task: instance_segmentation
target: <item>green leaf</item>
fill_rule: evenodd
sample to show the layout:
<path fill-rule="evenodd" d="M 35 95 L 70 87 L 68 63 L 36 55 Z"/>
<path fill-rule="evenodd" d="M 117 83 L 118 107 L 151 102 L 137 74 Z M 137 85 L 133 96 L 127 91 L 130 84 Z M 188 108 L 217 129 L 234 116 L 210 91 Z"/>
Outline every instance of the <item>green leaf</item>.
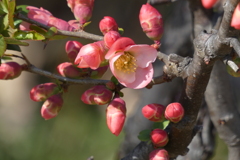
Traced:
<path fill-rule="evenodd" d="M 117 84 L 118 86 L 119 82 L 115 76 L 113 76 L 112 75 L 111 80 L 116 86 Z"/>
<path fill-rule="evenodd" d="M 1 34 L 3 30 L 7 29 L 9 23 L 8 16 L 8 7 L 5 1 L 0 1 L 0 32 Z"/>
<path fill-rule="evenodd" d="M 29 46 L 29 44 L 25 42 L 22 42 L 14 38 L 8 37 L 4 37 L 5 41 L 7 44 L 11 44 L 25 46 Z"/>
<path fill-rule="evenodd" d="M 2 57 L 6 50 L 7 45 L 5 41 L 3 36 L 1 34 L 0 36 L 0 57 Z"/>
<path fill-rule="evenodd" d="M 142 131 L 141 131 L 138 136 L 138 139 L 142 141 L 149 141 L 150 140 L 150 136 L 151 130 L 147 129 Z"/>
<path fill-rule="evenodd" d="M 9 1 L 8 6 L 8 10 L 9 14 L 8 12 L 9 25 L 13 28 L 14 28 L 14 13 L 16 5 L 15 0 L 7 0 Z"/>
<path fill-rule="evenodd" d="M 162 122 L 156 122 L 153 124 L 153 128 L 156 129 L 156 128 L 163 129 L 163 130 L 167 127 L 170 122 L 169 120 L 166 120 Z"/>
<path fill-rule="evenodd" d="M 119 31 L 120 35 L 123 35 L 124 31 L 124 29 L 122 28 L 118 28 L 118 33 Z"/>
<path fill-rule="evenodd" d="M 3 56 L 2 58 L 1 56 L 1 60 L 12 60 L 12 58 L 7 56 Z"/>
<path fill-rule="evenodd" d="M 35 31 L 31 31 L 25 32 L 27 31 L 20 31 L 20 30 L 14 33 L 14 38 L 16 38 L 18 40 L 43 40 L 46 38 L 41 34 L 40 34 Z"/>
<path fill-rule="evenodd" d="M 27 10 L 28 5 L 20 5 L 16 6 L 16 8 L 17 12 L 22 14 L 26 16 L 27 16 L 27 15 L 29 11 L 30 10 Z"/>

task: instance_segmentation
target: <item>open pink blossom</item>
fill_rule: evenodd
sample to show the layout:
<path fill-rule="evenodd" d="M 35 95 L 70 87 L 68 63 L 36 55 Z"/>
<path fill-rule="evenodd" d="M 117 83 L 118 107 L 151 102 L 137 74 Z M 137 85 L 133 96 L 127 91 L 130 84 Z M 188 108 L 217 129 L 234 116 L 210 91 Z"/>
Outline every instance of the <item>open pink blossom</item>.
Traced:
<path fill-rule="evenodd" d="M 144 88 L 151 80 L 153 76 L 153 69 L 152 64 L 155 60 L 157 56 L 157 50 L 150 46 L 145 44 L 140 45 L 136 45 L 132 39 L 126 37 L 122 37 L 116 40 L 116 41 L 111 47 L 104 58 L 109 59 L 109 62 L 110 68 L 113 74 L 118 80 L 121 84 L 129 88 L 137 89 Z"/>
<path fill-rule="evenodd" d="M 105 59 L 104 58 L 106 52 L 106 48 L 103 41 L 99 41 L 97 42 L 91 43 L 83 46 L 80 50 L 76 58 L 74 63 L 76 64 L 78 68 L 86 68 L 97 69 L 100 65 Z"/>

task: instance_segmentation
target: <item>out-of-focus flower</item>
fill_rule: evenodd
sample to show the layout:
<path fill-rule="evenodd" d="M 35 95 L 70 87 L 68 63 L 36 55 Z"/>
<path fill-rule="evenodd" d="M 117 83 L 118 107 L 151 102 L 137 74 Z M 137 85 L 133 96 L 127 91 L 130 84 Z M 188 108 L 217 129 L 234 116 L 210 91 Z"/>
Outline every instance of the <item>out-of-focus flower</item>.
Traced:
<path fill-rule="evenodd" d="M 125 121 L 126 115 L 126 106 L 124 100 L 123 100 L 120 98 L 114 98 L 110 103 L 108 106 L 106 110 L 106 113 L 107 125 L 109 129 L 114 135 L 118 136 L 122 130 Z"/>
<path fill-rule="evenodd" d="M 93 7 L 94 3 L 94 0 L 67 0 L 68 4 L 68 5 L 73 13 L 76 19 L 79 21 L 80 25 L 83 25 L 85 23 L 91 18 L 92 14 Z"/>
<path fill-rule="evenodd" d="M 218 0 L 201 0 L 202 4 L 204 8 L 209 9 L 213 7 Z"/>
<path fill-rule="evenodd" d="M 19 77 L 22 71 L 22 69 L 21 65 L 17 64 L 19 63 L 13 62 L 8 62 L 0 64 L 0 79 L 5 80 L 13 79 L 18 77 L 18 75 Z"/>
<path fill-rule="evenodd" d="M 149 104 L 145 106 L 142 108 L 142 112 L 143 116 L 151 121 L 158 122 L 162 122 L 165 118 L 164 116 L 165 106 L 164 106 L 160 104 L 152 103 L 153 104 Z"/>
<path fill-rule="evenodd" d="M 149 160 L 169 160 L 169 156 L 167 151 L 164 149 L 157 149 L 153 151 L 149 154 Z"/>
<path fill-rule="evenodd" d="M 108 32 L 104 35 L 104 42 L 107 47 L 110 48 L 115 41 L 122 36 L 118 33 L 120 32 L 114 31 L 110 31 Z"/>
<path fill-rule="evenodd" d="M 135 89 L 143 88 L 152 80 L 153 74 L 153 69 L 152 64 L 155 60 L 157 56 L 157 50 L 152 47 L 148 45 L 143 44 L 141 45 L 136 45 L 132 39 L 126 37 L 122 37 L 116 40 L 116 41 L 111 47 L 104 58 L 109 59 L 109 62 L 110 68 L 113 74 L 118 80 L 121 84 L 127 87 Z"/>
<path fill-rule="evenodd" d="M 183 118 L 184 114 L 184 110 L 183 106 L 179 103 L 175 102 L 176 103 L 171 103 L 166 107 L 165 114 L 165 118 L 169 120 L 174 123 L 177 123 Z"/>
<path fill-rule="evenodd" d="M 143 30 L 149 38 L 155 41 L 160 41 L 161 38 L 163 33 L 163 24 L 162 15 L 153 7 L 149 4 L 148 3 L 144 5 L 143 4 L 140 10 L 139 17 L 140 23 Z"/>
<path fill-rule="evenodd" d="M 106 104 L 110 102 L 112 98 L 113 92 L 106 88 L 106 86 L 102 85 L 97 85 L 95 86 L 94 86 L 87 90 L 82 94 L 81 99 L 85 104 L 94 105 L 102 105 Z"/>
<path fill-rule="evenodd" d="M 231 22 L 231 26 L 234 27 L 234 28 L 239 30 L 240 28 L 240 2 L 235 9 L 233 14 Z"/>
<path fill-rule="evenodd" d="M 30 92 L 30 97 L 32 100 L 37 102 L 44 101 L 51 96 L 58 93 L 60 90 L 58 86 L 56 85 L 58 84 L 52 83 L 51 82 L 49 83 L 40 84 L 32 88 Z"/>
<path fill-rule="evenodd" d="M 114 18 L 113 18 L 109 16 L 105 16 L 99 23 L 99 26 L 100 30 L 103 34 L 104 36 L 107 32 L 112 31 L 118 31 L 118 26 Z"/>
<path fill-rule="evenodd" d="M 74 63 L 75 59 L 76 59 L 77 55 L 79 52 L 82 46 L 83 46 L 80 42 L 76 41 L 67 41 L 66 45 L 65 46 L 65 50 L 70 61 L 70 62 Z"/>
<path fill-rule="evenodd" d="M 61 109 L 63 105 L 63 100 L 60 94 L 56 94 L 58 95 L 54 95 L 48 98 L 43 104 L 41 110 L 41 116 L 46 120 L 56 117 Z"/>
<path fill-rule="evenodd" d="M 48 26 L 53 27 L 55 27 L 60 30 L 66 30 L 71 31 L 75 29 L 69 25 L 68 22 L 65 21 L 61 19 L 55 17 L 48 11 L 42 8 L 32 7 L 34 6 L 29 6 L 28 5 L 27 10 L 29 10 L 28 14 L 28 18 L 29 18 L 36 21 Z M 25 22 L 22 22 L 20 25 L 20 29 L 23 30 L 29 31 L 30 29 L 30 24 Z"/>
<path fill-rule="evenodd" d="M 76 58 L 74 63 L 80 68 L 90 68 L 95 70 L 96 69 L 100 66 L 101 63 L 105 61 L 104 57 L 107 50 L 105 46 L 103 41 L 99 41 L 97 42 L 91 43 L 83 46 L 80 50 Z"/>

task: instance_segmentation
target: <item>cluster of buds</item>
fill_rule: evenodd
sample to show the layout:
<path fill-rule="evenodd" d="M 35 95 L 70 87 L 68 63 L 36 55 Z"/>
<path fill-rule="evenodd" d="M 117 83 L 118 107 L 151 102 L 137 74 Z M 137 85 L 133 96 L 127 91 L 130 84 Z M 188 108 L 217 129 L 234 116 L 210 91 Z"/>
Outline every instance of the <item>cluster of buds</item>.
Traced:
<path fill-rule="evenodd" d="M 139 16 L 140 24 L 143 30 L 146 34 L 148 38 L 152 39 L 156 44 L 160 44 L 160 40 L 162 36 L 163 32 L 163 24 L 162 15 L 153 7 L 148 3 L 144 5 L 143 4 L 140 10 Z"/>
<path fill-rule="evenodd" d="M 171 103 L 166 107 L 160 104 L 152 103 L 154 104 L 149 104 L 145 106 L 142 108 L 142 112 L 143 116 L 151 121 L 156 122 L 161 122 L 165 120 L 165 118 L 170 121 L 174 123 L 177 123 L 183 118 L 184 114 L 184 109 L 180 103 L 174 102 L 176 103 Z"/>
<path fill-rule="evenodd" d="M 59 86 L 57 84 L 53 83 L 43 83 L 45 84 L 40 84 L 32 88 L 30 92 L 30 98 L 34 101 L 38 102 L 45 101 L 42 106 L 41 110 L 41 114 L 43 118 L 47 120 L 52 118 L 56 117 L 61 109 L 63 104 L 63 100 L 61 96 L 61 94 L 59 94 L 60 90 Z"/>
<path fill-rule="evenodd" d="M 19 75 L 20 77 L 20 75 L 22 71 L 22 66 L 15 62 L 8 62 L 0 64 L 0 79 L 3 80 L 7 80 L 17 78 Z"/>

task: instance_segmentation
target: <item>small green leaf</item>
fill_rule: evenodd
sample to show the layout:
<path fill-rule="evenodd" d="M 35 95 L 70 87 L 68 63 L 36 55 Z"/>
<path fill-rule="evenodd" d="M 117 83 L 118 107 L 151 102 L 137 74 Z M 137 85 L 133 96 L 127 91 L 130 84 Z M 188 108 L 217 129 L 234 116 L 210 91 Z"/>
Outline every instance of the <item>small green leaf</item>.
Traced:
<path fill-rule="evenodd" d="M 35 31 L 31 31 L 25 32 L 27 31 L 19 31 L 21 30 L 18 31 L 14 33 L 14 38 L 15 38 L 19 40 L 44 40 L 45 38 L 44 36 L 40 34 Z"/>
<path fill-rule="evenodd" d="M 12 58 L 7 56 L 3 56 L 2 58 L 1 56 L 1 60 L 12 60 Z"/>
<path fill-rule="evenodd" d="M 1 34 L 0 36 L 0 57 L 2 57 L 6 50 L 7 45 L 5 41 L 3 36 Z"/>
<path fill-rule="evenodd" d="M 138 136 L 138 139 L 142 141 L 146 141 L 150 140 L 150 136 L 151 130 L 147 129 L 142 131 L 141 131 Z"/>
<path fill-rule="evenodd" d="M 111 81 L 116 85 L 120 84 L 119 83 L 119 82 L 115 76 L 112 76 Z"/>
<path fill-rule="evenodd" d="M 8 14 L 9 24 L 13 29 L 14 27 L 14 13 L 16 5 L 15 0 L 9 0 L 8 3 L 9 1 L 8 5 L 8 9 L 9 13 Z"/>
<path fill-rule="evenodd" d="M 17 7 L 16 5 L 17 12 L 22 14 L 26 16 L 28 14 L 29 10 L 27 10 L 28 5 L 18 5 Z"/>
<path fill-rule="evenodd" d="M 90 24 L 92 22 L 90 21 L 85 23 L 84 23 L 82 27 L 83 28 L 84 28 Z"/>
<path fill-rule="evenodd" d="M 12 50 L 16 51 L 21 52 L 21 50 L 19 46 L 18 45 L 8 44 L 7 43 L 7 48 L 8 50 Z"/>
<path fill-rule="evenodd" d="M 22 42 L 14 38 L 8 37 L 4 37 L 5 41 L 7 44 L 11 44 L 25 46 L 29 46 L 29 44 L 25 42 Z"/>
<path fill-rule="evenodd" d="M 168 125 L 170 121 L 168 120 L 166 120 L 162 122 L 156 122 L 153 124 L 153 128 L 156 129 L 156 128 L 163 129 L 164 130 Z"/>
<path fill-rule="evenodd" d="M 123 35 L 124 31 L 124 29 L 122 28 L 118 28 L 118 33 L 119 31 L 120 35 Z"/>

